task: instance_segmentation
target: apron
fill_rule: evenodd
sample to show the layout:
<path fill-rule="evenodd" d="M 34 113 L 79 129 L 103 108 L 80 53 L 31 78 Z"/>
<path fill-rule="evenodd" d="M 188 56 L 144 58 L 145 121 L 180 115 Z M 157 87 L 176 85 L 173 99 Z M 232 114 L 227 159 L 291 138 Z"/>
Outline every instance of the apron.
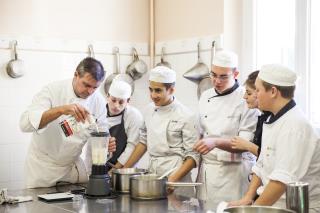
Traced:
<path fill-rule="evenodd" d="M 107 162 L 109 162 L 113 164 L 116 164 L 119 157 L 122 154 L 126 147 L 127 143 L 127 136 L 125 131 L 124 120 L 124 115 L 125 109 L 121 114 L 121 123 L 110 128 L 109 131 L 111 136 L 116 138 L 116 150 L 113 154 L 112 158 Z M 107 164 L 107 170 L 109 171 L 112 167 Z"/>
<path fill-rule="evenodd" d="M 61 164 L 35 148 L 34 144 L 31 144 L 29 151 L 28 158 L 25 169 L 27 173 L 27 179 L 26 183 L 28 188 L 43 187 L 47 187 L 54 186 L 61 181 L 73 183 L 83 183 L 88 181 L 88 176 L 86 170 L 85 165 L 83 161 L 79 156 L 74 159 L 72 163 L 68 164 Z M 73 153 L 78 153 L 82 148 L 82 146 L 78 147 L 76 146 L 69 150 Z"/>
<path fill-rule="evenodd" d="M 162 149 L 163 155 L 159 156 L 150 155 L 149 168 L 148 168 L 150 173 L 154 173 L 161 176 L 167 171 L 175 167 L 180 167 L 183 163 L 183 157 L 177 154 L 174 155 L 170 153 L 166 154 L 170 149 L 169 145 L 167 141 L 167 130 L 170 123 L 171 119 L 170 117 L 161 117 L 164 119 L 158 119 L 154 120 L 148 124 L 147 135 L 148 140 L 147 145 L 148 149 Z M 195 191 L 194 187 L 178 187 L 174 189 L 176 194 L 195 197 Z M 191 176 L 191 172 L 190 172 L 179 181 L 184 182 L 192 182 Z"/>
<path fill-rule="evenodd" d="M 205 163 L 203 159 L 200 165 L 197 180 L 197 182 L 201 182 L 204 184 L 197 188 L 197 198 L 210 202 L 216 201 L 217 205 L 220 201 L 233 200 L 237 200 L 241 198 L 248 186 L 249 182 L 247 178 L 243 177 L 244 164 L 240 162 L 221 162 L 217 161 L 213 163 Z"/>

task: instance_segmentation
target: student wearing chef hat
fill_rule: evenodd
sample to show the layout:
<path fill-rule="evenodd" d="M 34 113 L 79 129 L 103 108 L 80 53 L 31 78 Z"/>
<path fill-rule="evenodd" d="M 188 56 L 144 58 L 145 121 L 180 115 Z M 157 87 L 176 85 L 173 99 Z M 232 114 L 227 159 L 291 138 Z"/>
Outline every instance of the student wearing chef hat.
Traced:
<path fill-rule="evenodd" d="M 130 86 L 127 82 L 120 80 L 114 79 L 111 84 L 107 96 L 107 102 L 106 106 L 107 112 L 107 119 L 109 127 L 109 131 L 111 136 L 110 140 L 116 142 L 116 150 L 113 154 L 109 162 L 115 165 L 116 168 L 122 168 L 124 164 L 128 159 L 135 147 L 138 142 L 139 138 L 139 129 L 141 128 L 143 121 L 142 115 L 139 110 L 129 104 L 130 99 L 132 91 Z M 88 146 L 87 153 L 87 158 L 89 162 L 91 159 L 91 152 Z M 111 169 L 111 165 L 107 164 L 108 169 Z M 91 165 L 88 162 L 87 165 Z"/>
<path fill-rule="evenodd" d="M 140 140 L 133 153 L 124 167 L 132 167 L 141 157 L 147 150 L 150 156 L 149 169 L 151 173 L 162 175 L 172 169 L 174 170 L 168 176 L 168 181 L 176 181 L 191 182 L 191 175 L 190 171 L 197 166 L 199 158 L 198 154 L 191 149 L 199 137 L 199 131 L 195 114 L 191 112 L 188 108 L 181 104 L 174 95 L 176 78 L 176 73 L 171 69 L 164 66 L 158 66 L 150 71 L 149 86 L 150 97 L 153 101 L 146 108 L 144 115 L 144 125 L 140 133 Z M 190 187 L 184 187 L 188 189 L 177 190 L 176 193 L 193 195 L 194 189 Z"/>
<path fill-rule="evenodd" d="M 261 153 L 256 165 L 252 169 L 254 174 L 249 189 L 245 195 L 241 200 L 229 203 L 232 205 L 246 205 L 253 202 L 254 197 L 258 194 L 258 199 L 254 201 L 254 205 L 265 205 L 269 206 L 273 205 L 286 208 L 286 201 L 285 196 L 286 184 L 294 182 L 305 182 L 309 183 L 309 212 L 320 212 L 320 141 L 319 136 L 306 118 L 293 99 L 297 77 L 295 73 L 287 67 L 277 64 L 269 64 L 262 67 L 255 83 L 256 87 L 259 109 L 272 112 L 271 116 L 263 125 Z"/>
<path fill-rule="evenodd" d="M 251 140 L 253 138 L 259 111 L 255 109 L 249 109 L 243 97 L 245 90 L 238 82 L 237 77 L 239 73 L 237 69 L 238 63 L 238 58 L 236 54 L 230 51 L 222 50 L 217 52 L 213 60 L 212 68 L 210 74 L 213 88 L 206 90 L 201 96 L 199 102 L 199 108 L 201 129 L 203 136 L 194 146 L 194 150 L 201 154 L 202 162 L 199 169 L 198 177 L 198 181 L 204 184 L 198 188 L 197 194 L 200 199 L 211 201 L 218 201 L 226 196 L 236 199 L 243 195 L 249 183 L 248 178 L 252 164 L 255 162 L 254 159 L 243 159 L 241 151 L 232 149 L 231 144 L 231 139 L 237 135 L 247 140 Z"/>

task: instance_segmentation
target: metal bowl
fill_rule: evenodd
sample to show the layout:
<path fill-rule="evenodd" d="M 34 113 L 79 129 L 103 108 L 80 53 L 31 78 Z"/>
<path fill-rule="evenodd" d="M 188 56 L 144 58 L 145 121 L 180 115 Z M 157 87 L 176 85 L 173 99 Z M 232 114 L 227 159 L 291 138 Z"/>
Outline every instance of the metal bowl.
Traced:
<path fill-rule="evenodd" d="M 113 190 L 118 192 L 125 193 L 129 193 L 130 191 L 130 177 L 133 175 L 146 174 L 148 171 L 146 169 L 132 168 L 120 168 L 122 169 L 118 169 L 112 170 L 112 182 Z"/>
<path fill-rule="evenodd" d="M 280 208 L 263 206 L 241 206 L 237 207 L 233 207 L 227 208 L 223 211 L 225 212 L 232 213 L 295 213 L 295 211 Z"/>

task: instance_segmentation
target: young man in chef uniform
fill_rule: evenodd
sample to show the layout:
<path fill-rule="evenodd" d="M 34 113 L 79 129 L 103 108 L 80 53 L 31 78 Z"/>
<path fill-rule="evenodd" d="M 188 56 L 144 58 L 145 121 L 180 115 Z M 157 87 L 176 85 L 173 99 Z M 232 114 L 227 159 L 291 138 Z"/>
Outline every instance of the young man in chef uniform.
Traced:
<path fill-rule="evenodd" d="M 259 109 L 272 112 L 271 117 L 263 124 L 262 143 L 261 153 L 256 165 L 252 169 L 254 174 L 248 190 L 244 197 L 240 200 L 232 202 L 229 205 L 248 205 L 254 202 L 254 205 L 265 205 L 269 206 L 273 205 L 285 208 L 286 206 L 285 196 L 286 184 L 293 182 L 300 181 L 309 183 L 309 212 L 320 212 L 320 140 L 319 136 L 293 100 L 296 78 L 296 74 L 288 68 L 278 64 L 269 64 L 262 67 L 255 83 Z M 253 201 L 257 194 L 260 195 L 257 200 Z"/>
<path fill-rule="evenodd" d="M 174 96 L 176 72 L 164 66 L 158 66 L 150 71 L 149 86 L 150 96 L 153 102 L 149 104 L 144 112 L 144 125 L 140 133 L 140 140 L 128 161 L 125 163 L 124 167 L 132 167 L 142 156 L 147 150 L 150 156 L 149 169 L 150 172 L 162 175 L 171 169 L 176 168 L 168 176 L 168 180 L 173 182 L 178 181 L 191 182 L 191 176 L 190 171 L 197 166 L 199 155 L 191 149 L 199 137 L 199 131 L 196 117 L 192 112 L 178 101 Z"/>
<path fill-rule="evenodd" d="M 108 127 L 110 134 L 116 142 L 116 150 L 113 154 L 109 162 L 113 164 L 118 168 L 122 168 L 126 161 L 127 161 L 139 140 L 139 131 L 142 126 L 143 120 L 142 115 L 139 110 L 134 107 L 129 105 L 129 103 L 132 91 L 130 85 L 124 81 L 118 80 L 113 80 L 107 95 L 107 106 L 106 104 L 107 113 Z M 88 146 L 86 159 L 90 162 L 86 164 L 91 166 L 91 148 L 92 147 Z M 107 164 L 109 170 L 112 168 Z"/>
<path fill-rule="evenodd" d="M 77 134 L 67 137 L 64 134 L 59 123 L 72 115 L 78 122 L 85 122 L 90 114 L 94 116 L 97 120 L 98 125 L 100 129 L 108 132 L 106 114 L 105 101 L 101 94 L 95 91 L 104 79 L 105 72 L 101 62 L 89 57 L 81 61 L 77 67 L 73 79 L 54 82 L 44 87 L 38 94 L 34 96 L 32 103 L 21 116 L 20 121 L 20 127 L 23 132 L 32 132 L 32 137 L 27 156 L 25 168 L 25 175 L 26 187 L 30 188 L 55 186 L 58 181 L 64 181 L 74 183 L 88 181 L 88 175 L 84 163 L 80 157 L 83 147 L 87 141 L 87 134 Z M 109 146 L 109 150 L 114 151 L 115 147 L 114 141 Z"/>
<path fill-rule="evenodd" d="M 237 69 L 238 63 L 238 58 L 236 54 L 230 51 L 222 50 L 217 52 L 214 58 L 211 72 L 210 72 L 213 88 L 204 92 L 200 98 L 199 102 L 200 124 L 202 128 L 203 138 L 195 144 L 194 149 L 202 154 L 202 162 L 199 169 L 198 182 L 205 183 L 198 188 L 197 194 L 200 199 L 218 202 L 224 199 L 231 198 L 237 199 L 243 195 L 249 183 L 248 178 L 254 158 L 252 161 L 244 159 L 240 151 L 231 149 L 231 139 L 235 136 L 239 136 L 249 141 L 253 138 L 257 120 L 259 114 L 258 110 L 248 108 L 243 96 L 246 89 L 239 85 L 237 78 L 239 73 Z"/>

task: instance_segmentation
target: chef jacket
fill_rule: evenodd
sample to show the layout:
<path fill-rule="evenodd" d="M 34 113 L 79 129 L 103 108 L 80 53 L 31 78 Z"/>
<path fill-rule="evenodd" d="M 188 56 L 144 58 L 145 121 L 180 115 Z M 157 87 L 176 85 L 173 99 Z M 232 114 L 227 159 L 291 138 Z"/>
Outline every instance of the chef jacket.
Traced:
<path fill-rule="evenodd" d="M 243 97 L 245 90 L 236 82 L 233 87 L 229 90 L 222 94 L 217 93 L 214 88 L 205 91 L 201 96 L 199 102 L 200 121 L 202 133 L 204 138 L 208 137 L 219 138 L 227 138 L 231 139 L 235 136 L 239 136 L 247 140 L 252 140 L 257 122 L 257 118 L 260 113 L 255 109 L 249 109 Z M 249 183 L 247 178 L 254 160 L 243 158 L 241 153 L 232 153 L 216 148 L 205 155 L 201 155 L 202 163 L 199 170 L 198 181 L 205 184 L 197 188 L 199 198 L 206 200 L 208 199 L 217 200 L 217 196 L 232 195 L 233 199 L 239 199 L 244 193 Z"/>
<path fill-rule="evenodd" d="M 80 104 L 88 110 L 97 120 L 98 125 L 101 130 L 107 131 L 107 125 L 105 104 L 105 100 L 99 92 L 97 91 L 85 99 L 77 97 L 73 90 L 72 79 L 52 83 L 44 87 L 39 93 L 34 96 L 32 103 L 22 115 L 20 121 L 20 127 L 23 132 L 32 132 L 32 136 L 26 160 L 25 171 L 26 186 L 29 188 L 40 187 L 47 187 L 55 185 L 58 181 L 77 182 L 83 182 L 87 181 L 87 173 L 83 162 L 80 157 L 84 144 L 87 142 L 88 134 L 81 133 L 66 137 L 63 132 L 59 124 L 61 121 L 65 120 L 68 116 L 63 115 L 48 124 L 43 128 L 39 130 L 39 126 L 43 112 L 55 107 L 76 103 Z"/>
<path fill-rule="evenodd" d="M 309 183 L 309 208 L 320 208 L 320 139 L 318 135 L 297 106 L 295 106 L 295 102 L 292 100 L 274 116 L 264 123 L 262 137 L 262 149 L 257 163 L 252 170 L 262 181 L 263 186 L 257 190 L 258 194 L 262 193 L 266 185 L 272 180 L 281 182 L 285 184 L 292 182 L 300 181 Z M 285 196 L 284 194 L 274 206 L 285 207 Z"/>
<path fill-rule="evenodd" d="M 199 139 L 199 126 L 195 114 L 183 105 L 175 98 L 169 105 L 163 106 L 155 106 L 154 103 L 150 103 L 147 107 L 144 114 L 144 123 L 140 133 L 140 142 L 146 145 L 151 158 L 152 159 L 162 159 L 172 157 L 180 159 L 181 164 L 186 157 L 191 157 L 198 165 L 199 155 L 192 150 L 194 143 Z M 174 167 L 168 168 L 160 163 L 157 169 L 157 173 L 161 175 L 169 169 Z"/>

